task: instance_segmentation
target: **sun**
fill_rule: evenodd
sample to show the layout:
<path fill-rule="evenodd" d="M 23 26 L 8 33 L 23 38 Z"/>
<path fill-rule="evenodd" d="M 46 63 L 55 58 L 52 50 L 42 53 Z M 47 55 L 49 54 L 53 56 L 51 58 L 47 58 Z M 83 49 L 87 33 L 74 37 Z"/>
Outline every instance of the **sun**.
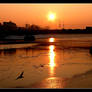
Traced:
<path fill-rule="evenodd" d="M 49 13 L 48 16 L 48 20 L 53 21 L 54 21 L 56 17 L 54 13 Z"/>

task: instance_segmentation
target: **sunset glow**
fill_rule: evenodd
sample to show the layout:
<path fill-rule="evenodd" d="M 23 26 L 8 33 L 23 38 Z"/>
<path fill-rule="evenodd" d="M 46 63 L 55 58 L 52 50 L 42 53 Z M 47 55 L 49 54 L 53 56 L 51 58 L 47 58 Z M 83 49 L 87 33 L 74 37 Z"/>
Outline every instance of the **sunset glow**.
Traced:
<path fill-rule="evenodd" d="M 0 4 L 0 21 L 1 23 L 5 21 L 11 21 L 15 22 L 18 26 L 23 26 L 24 28 L 25 24 L 35 24 L 40 26 L 43 27 L 49 26 L 51 29 L 58 28 L 59 22 L 60 20 L 61 28 L 63 27 L 63 23 L 61 22 L 64 22 L 64 27 L 67 28 L 85 28 L 87 26 L 92 26 L 92 11 L 91 13 L 92 9 L 92 4 L 11 4 L 7 3 L 9 4 Z"/>

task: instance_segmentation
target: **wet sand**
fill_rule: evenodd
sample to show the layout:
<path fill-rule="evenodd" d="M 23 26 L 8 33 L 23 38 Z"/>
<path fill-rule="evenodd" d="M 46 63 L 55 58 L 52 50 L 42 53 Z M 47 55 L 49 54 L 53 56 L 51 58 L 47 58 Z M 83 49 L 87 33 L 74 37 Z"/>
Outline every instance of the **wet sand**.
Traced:
<path fill-rule="evenodd" d="M 66 84 L 65 81 L 68 79 L 66 78 L 54 77 L 51 77 L 47 78 L 43 80 L 39 83 L 31 85 L 31 87 L 29 84 L 28 88 L 64 88 Z"/>
<path fill-rule="evenodd" d="M 26 87 L 23 88 L 92 88 L 92 70 L 90 70 L 86 72 L 81 74 L 75 75 L 71 78 L 67 78 L 55 77 L 50 77 L 43 80 L 42 81 L 32 85 L 30 85 Z"/>
<path fill-rule="evenodd" d="M 89 71 L 88 71 L 84 73 L 77 75 L 73 76 L 70 80 L 67 80 L 67 84 L 65 88 L 92 88 L 92 70 L 91 70 Z"/>

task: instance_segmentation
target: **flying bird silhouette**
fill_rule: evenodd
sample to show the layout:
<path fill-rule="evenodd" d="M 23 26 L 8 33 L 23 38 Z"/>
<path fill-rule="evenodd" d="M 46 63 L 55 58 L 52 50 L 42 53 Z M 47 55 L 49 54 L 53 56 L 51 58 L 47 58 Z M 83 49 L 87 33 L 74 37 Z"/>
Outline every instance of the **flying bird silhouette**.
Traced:
<path fill-rule="evenodd" d="M 24 75 L 24 70 L 16 79 L 16 80 L 19 79 L 24 78 L 23 73 Z"/>

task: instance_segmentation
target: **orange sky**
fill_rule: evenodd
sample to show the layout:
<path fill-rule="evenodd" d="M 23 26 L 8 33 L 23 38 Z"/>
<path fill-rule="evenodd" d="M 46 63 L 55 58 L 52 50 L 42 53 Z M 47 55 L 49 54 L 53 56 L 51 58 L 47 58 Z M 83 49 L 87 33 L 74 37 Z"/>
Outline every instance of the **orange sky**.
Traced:
<path fill-rule="evenodd" d="M 87 26 L 92 26 L 92 4 L 69 4 L 71 3 L 67 4 L 63 3 L 63 4 L 58 3 L 56 4 L 47 3 L 43 4 L 44 3 L 39 4 L 41 3 L 35 4 L 37 3 L 31 4 L 33 3 L 20 4 L 18 3 L 14 4 L 10 3 L 12 4 L 0 4 L 0 22 L 2 23 L 4 21 L 10 21 L 10 20 L 14 22 L 19 26 L 24 26 L 26 23 L 31 24 L 36 24 L 41 26 L 42 27 L 50 26 L 48 27 L 53 28 L 58 28 L 59 23 L 61 23 L 61 28 L 63 24 L 63 20 L 64 22 L 65 29 L 66 28 L 85 28 Z M 56 14 L 56 19 L 52 22 L 53 21 L 48 21 L 48 17 L 47 19 L 48 14 L 50 11 Z"/>

